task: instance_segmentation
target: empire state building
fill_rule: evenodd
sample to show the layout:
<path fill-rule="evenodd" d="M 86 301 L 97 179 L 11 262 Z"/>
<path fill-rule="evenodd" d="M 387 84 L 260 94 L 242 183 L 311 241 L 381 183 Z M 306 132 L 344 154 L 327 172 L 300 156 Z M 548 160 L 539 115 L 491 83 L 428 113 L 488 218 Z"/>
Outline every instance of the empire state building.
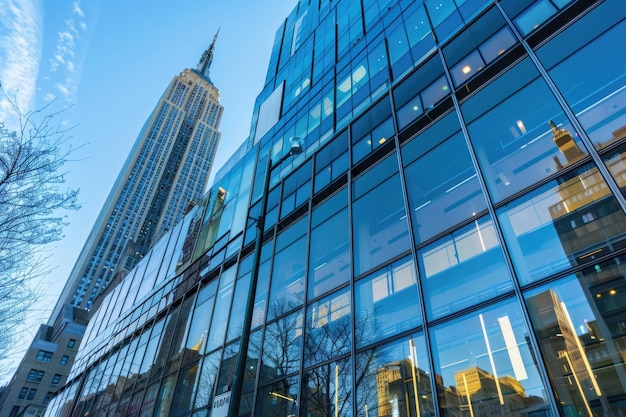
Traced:
<path fill-rule="evenodd" d="M 172 80 L 144 125 L 91 231 L 52 314 L 51 320 L 55 319 L 63 304 L 68 303 L 81 308 L 90 309 L 96 297 L 110 282 L 117 270 L 121 268 L 130 269 L 147 251 L 160 236 L 181 219 L 188 205 L 201 197 L 206 185 L 220 138 L 219 126 L 223 110 L 220 104 L 220 93 L 209 77 L 217 33 L 209 48 L 204 52 L 196 69 L 185 69 Z"/>

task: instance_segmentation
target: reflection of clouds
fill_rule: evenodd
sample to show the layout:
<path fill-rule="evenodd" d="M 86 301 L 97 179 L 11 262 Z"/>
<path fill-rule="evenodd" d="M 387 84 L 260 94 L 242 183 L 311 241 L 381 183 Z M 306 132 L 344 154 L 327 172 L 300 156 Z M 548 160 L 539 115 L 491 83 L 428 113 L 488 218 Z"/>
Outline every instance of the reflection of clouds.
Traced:
<path fill-rule="evenodd" d="M 43 20 L 42 11 L 43 7 L 40 1 L 34 0 L 24 0 L 13 2 L 6 0 L 0 0 L 0 29 L 0 57 L 0 80 L 3 89 L 11 99 L 17 94 L 18 106 L 24 111 L 32 110 L 35 103 L 36 81 L 38 74 L 43 42 Z M 6 127 L 14 131 L 18 127 L 16 118 L 8 115 L 13 113 L 11 106 L 5 97 L 0 97 L 0 118 L 6 122 Z"/>

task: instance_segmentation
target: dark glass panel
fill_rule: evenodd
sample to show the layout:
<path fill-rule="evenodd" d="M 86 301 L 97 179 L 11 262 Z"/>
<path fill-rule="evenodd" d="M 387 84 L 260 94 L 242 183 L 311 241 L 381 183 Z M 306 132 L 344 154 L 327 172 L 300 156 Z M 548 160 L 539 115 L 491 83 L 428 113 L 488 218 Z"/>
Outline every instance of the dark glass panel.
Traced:
<path fill-rule="evenodd" d="M 270 381 L 277 378 L 291 374 L 299 369 L 302 342 L 303 316 L 302 311 L 298 311 L 288 316 L 285 316 L 268 325 L 265 332 L 263 347 L 262 364 L 263 371 L 261 374 L 260 384 Z"/>
<path fill-rule="evenodd" d="M 202 368 L 199 378 L 198 389 L 195 399 L 194 408 L 201 408 L 210 404 L 213 394 L 214 385 L 219 367 L 221 356 L 221 349 L 203 357 Z"/>
<path fill-rule="evenodd" d="M 287 378 L 275 382 L 270 385 L 263 387 L 258 390 L 255 408 L 255 417 L 298 416 L 298 399 L 299 379 L 296 375 L 295 377 Z"/>
<path fill-rule="evenodd" d="M 352 380 L 351 363 L 350 358 L 338 361 L 329 363 L 305 372 L 303 376 L 302 389 L 303 391 L 301 408 L 303 413 L 308 416 L 320 416 L 350 417 L 354 416 L 352 409 Z"/>

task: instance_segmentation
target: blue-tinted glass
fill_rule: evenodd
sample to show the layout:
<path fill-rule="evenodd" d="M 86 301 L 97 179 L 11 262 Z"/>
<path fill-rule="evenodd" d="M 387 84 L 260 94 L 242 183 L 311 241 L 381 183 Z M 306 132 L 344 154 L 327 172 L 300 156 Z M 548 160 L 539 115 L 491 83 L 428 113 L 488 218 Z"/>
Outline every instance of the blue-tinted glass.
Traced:
<path fill-rule="evenodd" d="M 420 134 L 402 148 L 403 162 L 406 166 L 405 177 L 412 217 L 415 242 L 420 243 L 466 219 L 470 218 L 486 208 L 486 203 L 464 139 L 456 113 L 452 112 L 437 123 Z"/>
<path fill-rule="evenodd" d="M 235 292 L 233 298 L 234 302 L 231 310 L 226 341 L 230 341 L 240 336 L 242 332 L 244 319 L 244 315 L 246 308 L 246 303 L 250 290 L 251 273 L 247 273 L 236 281 Z"/>
<path fill-rule="evenodd" d="M 298 400 L 299 378 L 296 376 L 290 378 L 286 378 L 275 382 L 270 385 L 258 389 L 257 398 L 255 405 L 255 417 L 298 416 Z"/>
<path fill-rule="evenodd" d="M 624 172 L 626 167 L 626 144 L 622 144 L 610 152 L 603 155 L 602 157 L 607 167 L 621 190 L 622 195 L 626 196 L 626 186 L 625 182 L 626 178 L 626 172 Z"/>
<path fill-rule="evenodd" d="M 406 214 L 399 177 L 397 173 L 354 202 L 352 213 L 353 218 L 354 274 L 359 275 L 389 259 L 400 254 L 410 248 L 410 238 L 407 225 Z M 359 182 L 363 181 L 362 177 L 354 183 L 356 189 Z"/>
<path fill-rule="evenodd" d="M 463 23 L 461 17 L 453 0 L 426 0 L 425 4 L 428 11 L 437 36 L 440 42 L 456 31 Z"/>
<path fill-rule="evenodd" d="M 535 361 L 536 355 L 532 349 L 526 336 L 529 332 L 518 303 L 514 301 L 510 301 L 433 328 L 431 337 L 434 359 L 434 373 L 439 377 L 437 386 L 439 398 L 446 398 L 440 410 L 442 415 L 450 417 L 456 415 L 455 410 L 468 410 L 470 414 L 478 415 L 487 409 L 492 413 L 506 415 L 512 410 L 522 414 L 533 412 L 545 416 L 552 416 L 545 398 L 547 391 L 539 375 Z"/>
<path fill-rule="evenodd" d="M 284 316 L 275 322 L 267 326 L 264 338 L 262 360 L 262 371 L 259 383 L 262 384 L 270 380 L 296 372 L 299 368 L 301 351 L 303 318 L 302 311 L 298 311 L 288 316 Z"/>
<path fill-rule="evenodd" d="M 582 48 L 549 71 L 551 76 L 572 108 L 596 147 L 601 148 L 626 136 L 626 60 L 622 54 L 616 53 L 616 45 L 620 44 L 626 35 L 626 20 Z M 548 60 L 548 56 L 562 40 L 556 39 L 554 47 L 552 41 L 538 51 L 539 56 Z"/>
<path fill-rule="evenodd" d="M 215 306 L 212 323 L 208 337 L 206 347 L 208 352 L 219 346 L 223 345 L 229 314 L 231 307 L 232 297 L 236 268 L 232 267 L 222 273 L 220 279 L 220 287 L 216 296 Z"/>
<path fill-rule="evenodd" d="M 355 415 L 352 411 L 352 370 L 351 361 L 349 358 L 329 363 L 305 372 L 303 376 L 303 395 L 302 405 L 303 415 L 310 416 L 318 416 L 351 417 Z"/>
<path fill-rule="evenodd" d="M 418 252 L 418 261 L 427 313 L 430 319 L 442 317 L 512 290 L 512 284 L 492 220 L 487 216 L 425 247 Z"/>
<path fill-rule="evenodd" d="M 507 72 L 460 106 L 468 126 L 468 130 L 489 189 L 494 200 L 501 200 L 559 170 L 583 157 L 585 152 L 576 132 L 572 129 L 555 99 L 533 65 L 526 59 Z"/>
<path fill-rule="evenodd" d="M 196 362 L 180 371 L 173 398 L 173 403 L 169 414 L 173 417 L 188 416 L 193 404 L 193 395 L 195 394 L 195 390 L 199 375 L 199 363 Z"/>
<path fill-rule="evenodd" d="M 525 284 L 579 264 L 590 262 L 623 246 L 626 229 L 626 219 L 602 177 L 595 166 L 586 165 L 501 208 L 498 214 L 505 238 L 520 280 Z"/>
<path fill-rule="evenodd" d="M 478 50 L 475 50 L 461 60 L 458 64 L 451 68 L 451 74 L 454 82 L 457 86 L 461 84 L 481 70 L 486 65 L 482 57 Z"/>
<path fill-rule="evenodd" d="M 214 384 L 215 382 L 221 358 L 221 349 L 204 357 L 202 364 L 202 368 L 198 385 L 200 388 L 196 395 L 194 408 L 200 408 L 209 404 L 212 397 Z"/>
<path fill-rule="evenodd" d="M 304 351 L 304 365 L 308 366 L 323 362 L 350 352 L 352 344 L 352 323 L 351 300 L 349 288 L 345 288 L 307 306 Z"/>
<path fill-rule="evenodd" d="M 624 413 L 626 408 L 623 402 L 618 400 L 626 394 L 626 381 L 621 377 L 626 371 L 621 348 L 626 338 L 624 315 L 626 303 L 626 288 L 624 259 L 620 257 L 593 266 L 561 280 L 534 290 L 525 295 L 535 333 L 544 357 L 549 358 L 545 363 L 559 400 L 559 405 L 564 415 L 603 415 L 607 413 Z"/>
<path fill-rule="evenodd" d="M 518 16 L 515 20 L 515 22 L 524 36 L 532 31 L 556 12 L 556 8 L 551 4 L 549 0 L 539 0 L 534 4 Z"/>
<path fill-rule="evenodd" d="M 317 222 L 315 217 L 320 217 L 320 213 L 324 218 L 319 225 L 312 225 L 309 253 L 308 296 L 314 298 L 347 281 L 350 276 L 349 233 L 349 228 L 347 204 L 347 194 L 344 187 L 344 191 L 331 198 L 313 211 L 313 221 Z M 321 213 L 331 213 L 329 219 Z M 336 208 L 338 202 L 344 209 Z"/>
<path fill-rule="evenodd" d="M 420 416 L 434 416 L 435 412 L 432 391 L 430 383 L 432 377 L 429 364 L 424 337 L 420 335 L 413 335 L 356 355 L 356 401 L 357 407 L 355 415 L 360 416 L 395 416 L 399 417 Z"/>
<path fill-rule="evenodd" d="M 356 339 L 358 347 L 366 345 L 416 327 L 422 322 L 418 303 L 417 280 L 414 262 L 411 258 L 405 258 L 356 282 L 355 290 Z"/>

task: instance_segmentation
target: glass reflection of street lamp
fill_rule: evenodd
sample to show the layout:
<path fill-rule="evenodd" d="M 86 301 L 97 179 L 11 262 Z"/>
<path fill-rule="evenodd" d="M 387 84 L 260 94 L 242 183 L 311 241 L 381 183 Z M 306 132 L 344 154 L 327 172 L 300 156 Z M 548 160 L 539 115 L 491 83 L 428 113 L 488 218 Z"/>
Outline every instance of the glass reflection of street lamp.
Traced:
<path fill-rule="evenodd" d="M 279 165 L 289 157 L 302 153 L 302 140 L 298 137 L 292 137 L 290 140 L 290 150 L 279 160 L 274 163 L 270 154 L 267 155 L 267 162 L 263 187 L 263 192 L 260 205 L 258 218 L 256 220 L 256 233 L 255 250 L 252 267 L 252 273 L 251 280 L 242 327 L 242 334 L 240 345 L 239 353 L 236 364 L 229 412 L 229 416 L 235 417 L 239 415 L 239 408 L 242 391 L 246 365 L 247 353 L 247 348 L 249 343 L 250 331 L 253 316 L 256 287 L 258 279 L 262 241 L 265 224 L 265 213 L 267 205 L 270 185 L 270 180 L 272 167 Z"/>

